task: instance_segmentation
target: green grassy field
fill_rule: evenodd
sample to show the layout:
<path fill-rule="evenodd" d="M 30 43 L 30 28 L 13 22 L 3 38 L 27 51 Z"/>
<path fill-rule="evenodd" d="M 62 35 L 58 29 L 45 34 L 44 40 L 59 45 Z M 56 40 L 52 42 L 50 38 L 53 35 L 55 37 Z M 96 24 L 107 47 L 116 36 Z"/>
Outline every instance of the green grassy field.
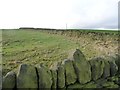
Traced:
<path fill-rule="evenodd" d="M 32 30 L 25 30 L 22 29 L 18 30 L 2 30 L 2 53 L 3 75 L 5 75 L 8 71 L 13 70 L 14 70 L 22 63 L 27 63 L 35 65 L 40 63 L 44 63 L 45 65 L 49 67 L 55 62 L 63 60 L 68 57 L 69 53 L 74 49 L 79 48 L 85 55 L 88 60 L 91 58 L 98 56 L 104 56 L 118 53 L 118 33 L 117 31 L 97 31 L 91 30 L 93 31 L 88 30 L 84 31 L 82 30 L 71 32 L 72 31 L 67 32 L 66 30 L 63 34 L 55 34 L 53 33 L 51 34 L 46 31 Z M 78 32 L 82 32 L 82 34 L 78 34 Z M 102 34 L 97 34 L 97 33 L 101 33 L 102 32 Z M 96 33 L 92 33 L 92 32 L 96 32 Z"/>

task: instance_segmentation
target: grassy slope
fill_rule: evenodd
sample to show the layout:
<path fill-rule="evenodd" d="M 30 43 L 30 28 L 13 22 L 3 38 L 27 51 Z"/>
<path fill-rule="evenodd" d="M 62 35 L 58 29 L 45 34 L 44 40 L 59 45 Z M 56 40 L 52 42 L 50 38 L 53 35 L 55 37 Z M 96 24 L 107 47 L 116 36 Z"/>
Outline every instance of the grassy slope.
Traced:
<path fill-rule="evenodd" d="M 43 63 L 49 67 L 50 66 L 56 61 L 59 61 L 64 59 L 67 58 L 68 54 L 72 49 L 76 49 L 77 48 L 81 49 L 87 58 L 87 59 L 91 58 L 95 56 L 106 55 L 112 53 L 116 53 L 118 48 L 117 47 L 118 43 L 117 42 L 117 36 L 112 34 L 117 33 L 115 32 L 111 32 L 113 33 L 109 35 L 103 35 L 102 37 L 98 36 L 92 36 L 92 34 L 86 34 L 80 35 L 80 37 L 79 38 L 74 35 L 72 37 L 65 35 L 53 34 L 49 34 L 45 32 L 38 31 L 32 30 L 3 30 L 3 41 L 2 39 L 3 47 L 3 74 L 4 74 L 9 71 L 16 68 L 19 64 L 23 63 L 27 63 L 35 65 L 36 64 Z M 87 32 L 92 32 L 90 31 L 84 31 Z M 82 30 L 81 32 L 83 32 Z M 95 39 L 96 38 L 98 39 Z"/>

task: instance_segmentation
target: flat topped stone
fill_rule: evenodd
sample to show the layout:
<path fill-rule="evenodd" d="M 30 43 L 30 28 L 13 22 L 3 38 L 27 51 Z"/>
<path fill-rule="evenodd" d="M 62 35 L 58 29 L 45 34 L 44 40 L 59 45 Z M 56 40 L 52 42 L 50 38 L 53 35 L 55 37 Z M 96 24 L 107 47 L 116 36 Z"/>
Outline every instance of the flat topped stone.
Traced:
<path fill-rule="evenodd" d="M 29 65 L 25 64 L 21 64 L 23 65 L 20 65 L 17 76 L 17 88 L 36 88 L 37 90 L 38 87 L 38 85 L 37 78 L 38 80 L 36 70 L 34 66 Z"/>

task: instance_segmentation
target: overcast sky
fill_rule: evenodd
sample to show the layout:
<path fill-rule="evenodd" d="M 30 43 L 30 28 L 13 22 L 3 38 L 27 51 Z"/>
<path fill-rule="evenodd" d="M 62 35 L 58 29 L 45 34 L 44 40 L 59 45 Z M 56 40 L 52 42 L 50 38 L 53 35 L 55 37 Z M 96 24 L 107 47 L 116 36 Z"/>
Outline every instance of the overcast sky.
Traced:
<path fill-rule="evenodd" d="M 0 27 L 1 29 L 8 28 L 30 27 L 41 28 L 66 28 L 66 23 L 68 28 L 88 28 L 93 29 L 91 28 L 108 29 L 117 29 L 118 27 L 118 1 L 120 0 L 0 0 Z"/>

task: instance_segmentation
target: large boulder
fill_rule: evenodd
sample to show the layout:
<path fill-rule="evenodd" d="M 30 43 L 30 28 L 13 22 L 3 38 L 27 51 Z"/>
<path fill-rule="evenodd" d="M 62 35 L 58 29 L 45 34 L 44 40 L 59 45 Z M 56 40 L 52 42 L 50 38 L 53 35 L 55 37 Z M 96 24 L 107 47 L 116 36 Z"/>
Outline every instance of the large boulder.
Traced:
<path fill-rule="evenodd" d="M 77 78 L 79 82 L 79 83 L 84 84 L 90 81 L 91 79 L 91 67 L 88 61 L 86 61 L 86 59 L 83 53 L 78 49 L 76 49 L 71 55 L 69 59 L 73 61 L 73 65 L 77 76 Z"/>
<path fill-rule="evenodd" d="M 57 82 L 58 86 L 57 84 L 58 88 L 65 88 L 65 70 L 63 65 L 58 65 L 58 69 L 57 72 L 58 70 L 57 75 L 58 80 Z"/>
<path fill-rule="evenodd" d="M 94 81 L 102 77 L 104 70 L 104 59 L 100 57 L 95 57 L 97 58 L 93 58 L 93 59 L 89 61 L 92 68 L 91 67 L 92 75 L 92 80 L 94 80 Z"/>
<path fill-rule="evenodd" d="M 42 88 L 40 89 L 45 88 L 46 88 L 50 89 L 52 85 L 52 78 L 51 71 L 46 67 L 42 64 L 41 64 L 37 66 L 37 70 L 39 78 L 39 88 Z"/>
<path fill-rule="evenodd" d="M 64 65 L 65 71 L 66 80 L 64 81 L 66 81 L 66 85 L 74 84 L 76 82 L 77 78 L 74 67 L 73 66 L 73 62 L 67 59 L 63 61 L 62 64 Z"/>
<path fill-rule="evenodd" d="M 37 90 L 38 86 L 38 82 L 37 80 L 38 78 L 37 77 L 36 68 L 33 66 L 25 64 L 21 64 L 23 65 L 20 65 L 19 70 L 17 76 L 17 88 L 36 88 Z"/>
<path fill-rule="evenodd" d="M 4 78 L 3 76 L 3 81 L 2 86 L 3 90 L 5 88 L 14 89 L 16 85 L 16 74 L 12 71 L 10 72 L 8 72 Z"/>

